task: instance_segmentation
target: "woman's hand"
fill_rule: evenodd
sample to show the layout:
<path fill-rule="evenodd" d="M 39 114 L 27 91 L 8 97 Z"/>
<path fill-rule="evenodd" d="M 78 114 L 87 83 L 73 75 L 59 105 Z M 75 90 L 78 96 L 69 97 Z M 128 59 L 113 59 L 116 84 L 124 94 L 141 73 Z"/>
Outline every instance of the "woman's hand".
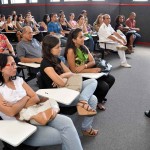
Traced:
<path fill-rule="evenodd" d="M 85 65 L 80 65 L 82 66 L 78 66 L 75 71 L 76 73 L 80 73 L 81 71 L 85 69 Z"/>
<path fill-rule="evenodd" d="M 5 101 L 4 100 L 2 104 L 7 107 L 12 107 L 14 103 L 9 102 Z"/>
<path fill-rule="evenodd" d="M 48 100 L 48 98 L 46 97 L 41 97 L 40 100 L 40 102 L 44 102 Z"/>
<path fill-rule="evenodd" d="M 123 40 L 120 39 L 116 41 L 118 42 L 118 43 L 122 45 L 126 45 Z"/>
<path fill-rule="evenodd" d="M 53 87 L 62 87 L 60 86 L 54 82 L 52 84 Z M 64 78 L 62 79 L 65 84 L 66 84 L 68 79 L 66 78 Z"/>
<path fill-rule="evenodd" d="M 91 68 L 91 73 L 100 73 L 101 72 L 101 68 Z"/>
<path fill-rule="evenodd" d="M 52 84 L 53 87 L 58 87 L 58 86 L 54 81 Z"/>
<path fill-rule="evenodd" d="M 59 76 L 62 78 L 69 78 L 74 74 L 71 72 L 67 72 L 62 74 Z"/>

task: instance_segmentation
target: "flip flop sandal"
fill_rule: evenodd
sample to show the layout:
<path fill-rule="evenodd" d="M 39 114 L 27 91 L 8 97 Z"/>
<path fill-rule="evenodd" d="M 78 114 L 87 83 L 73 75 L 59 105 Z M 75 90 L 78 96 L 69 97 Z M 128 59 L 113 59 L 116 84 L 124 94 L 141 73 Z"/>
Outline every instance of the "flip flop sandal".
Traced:
<path fill-rule="evenodd" d="M 105 111 L 106 109 L 103 105 L 99 103 L 98 105 L 97 103 L 97 108 L 100 110 Z M 100 107 L 100 105 L 101 105 L 101 106 Z"/>

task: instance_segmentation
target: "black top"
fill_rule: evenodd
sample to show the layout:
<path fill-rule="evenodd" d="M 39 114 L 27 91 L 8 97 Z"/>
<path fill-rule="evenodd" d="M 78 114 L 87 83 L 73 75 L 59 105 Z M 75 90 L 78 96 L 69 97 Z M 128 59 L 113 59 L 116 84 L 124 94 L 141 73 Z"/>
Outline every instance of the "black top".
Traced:
<path fill-rule="evenodd" d="M 62 70 L 62 68 L 58 70 L 59 69 L 55 69 L 56 68 L 58 68 L 55 66 L 59 65 L 60 67 L 61 60 L 58 58 L 57 57 L 58 63 L 59 64 L 52 64 L 49 60 L 45 59 L 42 60 L 40 70 L 41 76 L 44 86 L 44 88 L 53 88 L 52 84 L 53 82 L 51 78 L 44 72 L 44 69 L 47 67 L 53 67 L 55 71 L 56 71 L 56 73 L 60 75 L 60 74 L 64 73 Z"/>
<path fill-rule="evenodd" d="M 68 31 L 70 31 L 71 30 L 68 25 L 63 25 L 61 24 L 62 29 Z"/>
<path fill-rule="evenodd" d="M 126 25 L 122 23 L 118 23 L 116 24 L 114 29 L 116 30 L 114 31 L 118 30 L 118 29 L 121 25 L 122 27 L 126 27 Z"/>

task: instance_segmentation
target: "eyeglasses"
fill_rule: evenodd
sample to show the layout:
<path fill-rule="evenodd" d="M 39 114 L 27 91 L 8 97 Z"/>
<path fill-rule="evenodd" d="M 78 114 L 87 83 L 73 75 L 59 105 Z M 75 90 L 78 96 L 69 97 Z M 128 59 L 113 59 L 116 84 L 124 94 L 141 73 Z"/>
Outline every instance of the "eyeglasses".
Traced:
<path fill-rule="evenodd" d="M 9 64 L 6 64 L 6 66 L 15 68 L 17 66 L 15 62 L 13 62 Z"/>

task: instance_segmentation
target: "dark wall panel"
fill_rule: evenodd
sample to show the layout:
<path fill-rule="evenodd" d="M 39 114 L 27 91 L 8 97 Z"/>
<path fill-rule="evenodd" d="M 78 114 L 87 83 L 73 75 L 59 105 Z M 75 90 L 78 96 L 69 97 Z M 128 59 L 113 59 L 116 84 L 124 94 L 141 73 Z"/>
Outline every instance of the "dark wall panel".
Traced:
<path fill-rule="evenodd" d="M 31 10 L 37 21 L 41 21 L 43 17 L 44 14 L 47 13 L 49 14 L 53 12 L 59 13 L 59 10 L 64 10 L 67 18 L 68 18 L 70 12 L 74 12 L 76 15 L 76 19 L 80 13 L 83 9 L 86 9 L 88 13 L 89 21 L 92 24 L 95 20 L 98 14 L 101 13 L 107 13 L 111 15 L 112 20 L 112 24 L 114 27 L 114 21 L 117 15 L 122 14 L 127 18 L 130 12 L 132 11 L 136 12 L 137 16 L 136 21 L 137 19 L 137 26 L 141 28 L 141 32 L 140 32 L 142 36 L 141 42 L 149 42 L 150 44 L 149 32 L 150 34 L 150 16 L 149 18 L 150 10 L 150 2 L 144 3 L 136 3 L 131 1 L 133 0 L 106 0 L 106 2 L 86 2 L 66 3 L 48 3 L 46 2 L 50 0 L 40 0 L 39 4 L 34 4 L 18 5 L 0 6 L 0 9 L 1 13 L 8 15 L 10 14 L 12 10 L 16 10 L 18 15 L 20 12 L 24 15 L 26 14 L 27 10 Z"/>
<path fill-rule="evenodd" d="M 76 16 L 76 20 L 77 18 L 83 9 L 87 10 L 88 14 L 89 21 L 91 24 L 95 21 L 97 16 L 101 13 L 108 13 L 110 14 L 111 12 L 112 16 L 119 13 L 119 11 L 118 7 L 103 6 L 99 5 L 94 5 L 96 6 L 89 6 L 91 7 L 87 6 L 63 6 L 64 7 L 60 6 L 57 6 L 53 7 L 55 6 L 50 7 L 52 6 L 47 7 L 47 12 L 49 13 L 54 12 L 58 13 L 60 9 L 61 10 L 64 10 L 65 12 L 65 14 L 68 20 L 69 17 L 69 14 L 72 12 L 74 12 Z M 69 7 L 69 9 L 67 8 Z"/>
<path fill-rule="evenodd" d="M 5 16 L 10 15 L 12 11 L 12 10 L 16 10 L 17 14 L 23 14 L 23 17 L 27 12 L 29 9 L 31 11 L 33 16 L 36 16 L 34 17 L 38 20 L 37 21 L 42 19 L 43 15 L 44 13 L 45 15 L 45 6 L 33 6 L 27 5 L 23 4 L 25 5 L 16 5 L 14 6 L 1 8 L 1 13 L 5 14 Z"/>
<path fill-rule="evenodd" d="M 144 42 L 150 42 L 150 35 L 149 37 L 150 29 L 150 6 L 135 6 L 137 7 L 131 6 L 121 6 L 120 13 L 120 14 L 124 14 L 126 17 L 127 19 L 128 17 L 130 12 L 135 12 L 137 16 L 136 19 L 137 28 L 138 26 L 141 30 L 140 33 L 142 36 L 142 37 L 141 41 Z"/>

